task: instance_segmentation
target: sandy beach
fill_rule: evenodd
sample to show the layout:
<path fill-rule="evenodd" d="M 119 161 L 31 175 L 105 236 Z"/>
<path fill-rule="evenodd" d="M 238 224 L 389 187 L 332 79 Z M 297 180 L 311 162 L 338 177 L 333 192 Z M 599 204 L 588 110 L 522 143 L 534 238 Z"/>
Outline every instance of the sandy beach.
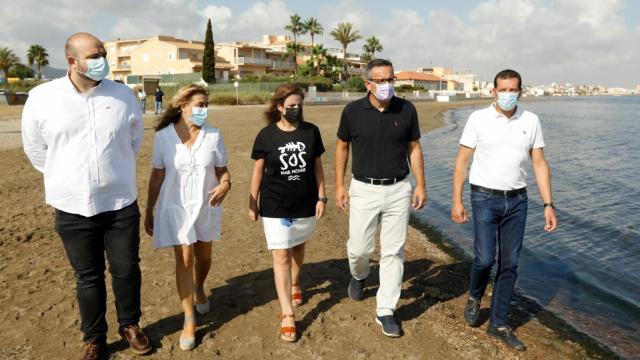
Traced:
<path fill-rule="evenodd" d="M 564 323 L 545 311 L 536 311 L 536 316 L 514 307 L 510 322 L 529 349 L 523 353 L 513 351 L 485 334 L 487 322 L 477 329 L 467 326 L 462 315 L 467 284 L 468 262 L 452 256 L 446 245 L 439 243 L 432 232 L 411 228 L 408 238 L 403 289 L 397 313 L 406 335 L 396 340 L 383 336 L 375 320 L 375 296 L 378 280 L 376 262 L 365 293 L 365 302 L 355 302 L 348 298 L 346 288 L 350 276 L 346 256 L 348 220 L 334 205 L 334 161 L 335 134 L 343 106 L 310 106 L 305 109 L 306 120 L 319 125 L 327 151 L 323 158 L 329 201 L 326 217 L 320 221 L 314 237 L 307 244 L 306 262 L 301 281 L 306 302 L 295 311 L 300 340 L 294 344 L 283 343 L 278 336 L 279 322 L 276 316 L 279 310 L 272 278 L 271 257 L 266 248 L 261 224 L 252 224 L 246 216 L 250 175 L 253 167 L 250 152 L 255 135 L 264 124 L 261 118 L 264 105 L 234 107 L 210 107 L 209 123 L 221 129 L 230 158 L 229 165 L 233 186 L 224 204 L 223 231 L 221 240 L 213 245 L 213 264 L 205 288 L 212 304 L 212 312 L 198 318 L 197 347 L 191 352 L 183 352 L 177 347 L 183 318 L 174 283 L 174 260 L 172 249 L 152 250 L 150 237 L 141 231 L 142 308 L 143 314 L 141 324 L 157 349 L 147 359 L 549 359 L 612 358 L 613 354 L 596 346 L 590 339 L 569 329 Z M 19 112 L 15 106 L 9 111 L 2 107 L 0 113 L 1 150 L 0 157 L 0 266 L 0 319 L 4 325 L 0 331 L 0 359 L 78 359 L 83 349 L 75 295 L 75 280 L 61 242 L 53 228 L 53 209 L 44 203 L 42 176 L 30 165 L 20 146 L 19 133 L 5 133 L 19 128 Z M 441 124 L 442 114 L 453 107 L 484 104 L 487 99 L 451 103 L 418 103 L 421 131 L 425 133 Z M 112 293 L 108 292 L 109 352 L 112 359 L 142 358 L 133 354 L 119 337 Z M 145 205 L 147 181 L 150 173 L 153 130 L 146 130 L 143 146 L 138 157 L 139 204 Z M 483 303 L 483 319 L 488 319 L 488 294 Z M 150 129 L 156 117 L 146 116 L 145 127 Z"/>

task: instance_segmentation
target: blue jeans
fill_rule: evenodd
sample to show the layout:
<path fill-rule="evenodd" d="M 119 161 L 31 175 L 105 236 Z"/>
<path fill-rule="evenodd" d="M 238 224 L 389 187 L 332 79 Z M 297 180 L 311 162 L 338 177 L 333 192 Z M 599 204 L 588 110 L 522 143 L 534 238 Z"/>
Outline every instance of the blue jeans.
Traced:
<path fill-rule="evenodd" d="M 497 327 L 507 326 L 507 319 L 509 307 L 517 277 L 518 258 L 522 245 L 526 221 L 528 200 L 526 192 L 509 197 L 477 191 L 471 191 L 471 197 L 474 226 L 474 257 L 471 269 L 469 289 L 469 296 L 479 301 L 484 294 L 489 280 L 492 267 L 495 263 L 496 249 L 498 250 L 498 262 L 490 308 L 490 325 Z"/>
<path fill-rule="evenodd" d="M 112 287 L 115 299 L 117 318 L 121 328 L 138 323 L 141 316 L 140 301 L 141 274 L 139 266 L 139 224 L 140 214 L 137 202 L 119 210 L 104 212 L 91 217 L 85 217 L 55 209 L 55 228 L 61 238 L 69 261 L 76 274 L 76 292 L 81 318 L 81 327 L 85 341 L 93 339 L 106 339 L 107 332 L 106 311 L 107 296 L 104 272 L 105 268 L 105 253 L 112 279 Z"/>
<path fill-rule="evenodd" d="M 162 101 L 155 101 L 155 113 L 157 114 L 162 112 Z"/>
<path fill-rule="evenodd" d="M 146 99 L 141 99 L 140 102 L 140 107 L 143 114 L 145 113 L 146 105 Z"/>

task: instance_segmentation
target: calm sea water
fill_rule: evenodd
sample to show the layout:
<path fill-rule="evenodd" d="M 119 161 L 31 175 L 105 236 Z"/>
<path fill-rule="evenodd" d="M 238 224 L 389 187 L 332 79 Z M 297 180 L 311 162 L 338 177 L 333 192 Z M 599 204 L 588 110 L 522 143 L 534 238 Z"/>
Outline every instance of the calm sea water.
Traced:
<path fill-rule="evenodd" d="M 551 235 L 543 231 L 544 221 L 542 204 L 532 171 L 529 167 L 529 212 L 523 250 L 520 259 L 518 286 L 519 293 L 531 298 L 624 357 L 640 358 L 640 148 L 640 97 L 613 97 L 546 98 L 520 104 L 540 116 L 546 145 L 545 154 L 553 174 L 553 194 L 559 220 L 559 229 Z M 456 225 L 450 219 L 451 184 L 453 165 L 461 132 L 470 113 L 477 108 L 463 108 L 446 113 L 446 126 L 425 135 L 422 140 L 429 196 L 428 205 L 417 216 L 419 221 L 439 229 L 448 241 L 455 243 L 471 256 L 473 249 L 472 224 Z M 467 183 L 464 194 L 466 208 L 470 210 Z"/>

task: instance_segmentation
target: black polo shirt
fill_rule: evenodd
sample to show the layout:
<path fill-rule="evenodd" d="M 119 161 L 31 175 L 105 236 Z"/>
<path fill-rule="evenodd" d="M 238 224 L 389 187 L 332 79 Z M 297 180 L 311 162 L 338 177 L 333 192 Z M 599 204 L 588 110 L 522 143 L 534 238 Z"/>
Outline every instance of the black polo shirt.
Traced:
<path fill-rule="evenodd" d="M 420 133 L 416 109 L 410 102 L 394 96 L 388 108 L 381 112 L 374 108 L 367 96 L 347 104 L 343 110 L 337 135 L 340 140 L 351 143 L 353 157 L 352 164 L 353 175 L 377 179 L 401 177 L 409 174 L 408 155 L 408 143 L 420 139 Z"/>

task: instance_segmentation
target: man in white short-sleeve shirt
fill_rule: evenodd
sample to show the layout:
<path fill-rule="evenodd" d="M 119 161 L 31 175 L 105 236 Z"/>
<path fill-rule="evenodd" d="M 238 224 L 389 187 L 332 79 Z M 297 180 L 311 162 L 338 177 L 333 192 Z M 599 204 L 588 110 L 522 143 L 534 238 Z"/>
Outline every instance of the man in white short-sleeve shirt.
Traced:
<path fill-rule="evenodd" d="M 503 70 L 495 76 L 493 94 L 495 101 L 489 107 L 476 111 L 470 115 L 462 134 L 453 177 L 453 194 L 451 216 L 454 222 L 461 224 L 468 221 L 468 215 L 462 203 L 462 194 L 468 161 L 473 156 L 469 178 L 474 225 L 474 257 L 470 272 L 469 296 L 464 313 L 465 320 L 472 326 L 480 326 L 480 304 L 490 278 L 491 269 L 495 262 L 496 250 L 498 254 L 498 264 L 491 301 L 488 334 L 499 339 L 512 348 L 523 351 L 527 348 L 515 335 L 507 323 L 508 310 L 517 277 L 518 258 L 522 245 L 527 214 L 526 168 L 531 159 L 538 188 L 544 204 L 545 231 L 550 232 L 556 229 L 557 223 L 551 192 L 551 173 L 544 156 L 544 141 L 539 120 L 536 115 L 521 108 L 518 103 L 522 88 L 521 76 L 513 70 Z"/>
<path fill-rule="evenodd" d="M 141 316 L 140 301 L 141 277 L 139 263 L 139 209 L 137 204 L 136 171 L 136 154 L 139 150 L 143 135 L 142 115 L 133 93 L 127 86 L 105 79 L 109 72 L 104 44 L 89 33 L 76 33 L 67 40 L 65 50 L 68 72 L 66 76 L 40 85 L 31 90 L 22 115 L 22 134 L 24 151 L 35 168 L 44 174 L 45 202 L 55 208 L 55 229 L 61 238 L 69 261 L 76 274 L 76 292 L 81 318 L 81 329 L 84 334 L 85 350 L 83 359 L 99 358 L 105 354 L 107 330 L 106 314 L 105 255 L 109 263 L 120 333 L 129 343 L 132 350 L 139 355 L 151 351 L 151 344 L 138 325 Z"/>

